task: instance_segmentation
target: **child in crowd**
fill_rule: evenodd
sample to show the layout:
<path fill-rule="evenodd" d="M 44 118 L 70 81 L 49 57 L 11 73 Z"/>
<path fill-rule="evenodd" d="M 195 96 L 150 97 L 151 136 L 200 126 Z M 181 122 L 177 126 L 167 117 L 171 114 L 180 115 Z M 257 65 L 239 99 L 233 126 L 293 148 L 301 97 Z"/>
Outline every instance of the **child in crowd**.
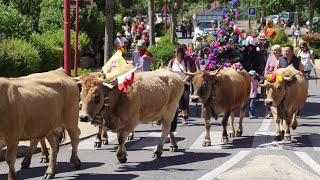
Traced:
<path fill-rule="evenodd" d="M 256 115 L 255 117 L 254 111 L 255 105 L 257 94 L 258 86 L 260 86 L 259 82 L 256 78 L 256 74 L 257 75 L 255 70 L 250 70 L 249 73 L 251 80 L 251 89 L 250 93 L 249 110 L 249 119 L 259 118 Z"/>

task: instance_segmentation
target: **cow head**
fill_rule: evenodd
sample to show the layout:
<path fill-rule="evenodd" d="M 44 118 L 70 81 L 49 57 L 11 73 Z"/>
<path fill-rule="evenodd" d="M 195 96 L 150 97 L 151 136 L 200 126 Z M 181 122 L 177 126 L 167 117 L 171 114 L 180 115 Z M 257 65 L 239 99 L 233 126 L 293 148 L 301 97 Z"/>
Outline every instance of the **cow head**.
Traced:
<path fill-rule="evenodd" d="M 221 85 L 221 81 L 220 79 L 221 75 L 219 74 L 218 73 L 220 69 L 217 70 L 213 72 L 207 72 L 199 71 L 195 73 L 192 81 L 194 90 L 194 92 L 191 96 L 191 101 L 196 103 L 201 101 L 205 103 L 212 94 L 213 91 L 214 93 L 214 88 L 215 88 Z"/>
<path fill-rule="evenodd" d="M 266 87 L 266 93 L 267 97 L 265 100 L 265 105 L 268 106 L 273 106 L 275 107 L 280 105 L 285 99 L 288 93 L 288 91 L 291 85 L 293 85 L 297 80 L 297 78 L 295 77 L 299 72 L 289 76 L 284 76 L 277 74 L 271 74 L 264 78 L 263 79 L 267 80 Z"/>
<path fill-rule="evenodd" d="M 80 114 L 80 121 L 85 122 L 89 122 L 93 121 L 94 117 L 103 110 L 106 105 L 106 103 L 108 96 L 109 92 L 115 87 L 116 83 L 116 81 L 112 84 L 105 82 L 105 80 L 99 78 L 95 75 L 84 75 L 79 78 L 81 79 L 80 80 L 82 85 L 81 100 L 82 106 Z"/>

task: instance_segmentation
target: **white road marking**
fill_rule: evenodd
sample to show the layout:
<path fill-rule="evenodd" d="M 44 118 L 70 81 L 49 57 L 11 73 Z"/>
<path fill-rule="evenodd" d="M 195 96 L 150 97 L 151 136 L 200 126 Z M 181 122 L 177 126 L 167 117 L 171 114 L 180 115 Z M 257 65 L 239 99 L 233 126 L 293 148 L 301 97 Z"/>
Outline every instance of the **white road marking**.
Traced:
<path fill-rule="evenodd" d="M 252 148 L 260 149 L 275 150 L 283 150 L 283 142 L 281 141 L 275 141 L 275 132 L 255 132 L 255 134 L 252 145 Z"/>
<path fill-rule="evenodd" d="M 309 136 L 309 140 L 311 141 L 314 151 L 320 151 L 320 134 L 318 133 L 314 134 L 310 134 Z"/>
<path fill-rule="evenodd" d="M 205 131 L 204 131 L 191 146 L 189 149 L 222 149 L 222 145 L 223 145 L 221 142 L 222 136 L 222 132 L 220 131 L 216 131 L 212 132 L 212 131 L 210 132 L 211 146 L 205 147 L 202 146 L 203 143 L 205 138 Z M 229 141 L 232 141 L 231 137 L 230 139 L 229 137 Z"/>
<path fill-rule="evenodd" d="M 140 140 L 133 145 L 127 148 L 130 149 L 139 149 L 152 150 L 156 149 L 156 147 L 159 143 L 161 139 L 161 132 L 152 132 L 147 135 L 147 138 L 142 137 Z M 174 132 L 174 135 L 178 134 L 176 133 L 178 132 Z M 169 138 L 165 141 L 168 142 Z M 169 135 L 167 136 L 169 137 Z"/>
<path fill-rule="evenodd" d="M 94 136 L 92 137 L 87 139 L 83 141 L 80 141 L 79 146 L 78 144 L 78 149 L 97 149 L 94 146 L 94 141 L 95 143 L 96 136 Z M 109 143 L 116 139 L 117 139 L 117 137 L 116 133 L 114 133 L 109 131 L 107 132 L 108 136 L 108 141 Z M 72 147 L 68 148 L 71 149 L 71 148 Z"/>
<path fill-rule="evenodd" d="M 265 132 L 268 131 L 268 130 L 270 126 L 270 123 L 274 120 L 272 119 L 264 119 L 259 130 L 257 131 L 261 132 Z"/>
<path fill-rule="evenodd" d="M 229 169 L 243 159 L 252 151 L 240 151 L 239 153 L 234 156 L 226 162 L 212 171 L 208 173 L 200 178 L 196 179 L 199 180 L 210 180 L 215 178 L 219 175 L 223 173 Z"/>
<path fill-rule="evenodd" d="M 320 175 L 320 168 L 319 164 L 318 164 L 312 159 L 311 159 L 309 155 L 308 155 L 304 152 L 295 152 L 296 155 L 303 161 L 313 170 L 318 174 Z"/>

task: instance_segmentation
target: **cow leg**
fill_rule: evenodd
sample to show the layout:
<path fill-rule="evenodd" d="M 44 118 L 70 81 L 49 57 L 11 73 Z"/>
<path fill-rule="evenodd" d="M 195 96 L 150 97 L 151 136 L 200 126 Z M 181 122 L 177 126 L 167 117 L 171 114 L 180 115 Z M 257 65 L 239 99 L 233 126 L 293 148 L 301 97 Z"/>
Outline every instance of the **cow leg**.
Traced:
<path fill-rule="evenodd" d="M 278 112 L 276 107 L 272 107 L 270 108 L 275 122 L 275 128 L 276 126 L 275 134 L 276 138 L 275 136 L 276 141 L 281 141 L 283 136 L 281 132 L 280 124 L 281 120 L 282 119 L 278 116 Z"/>
<path fill-rule="evenodd" d="M 240 108 L 240 116 L 238 124 L 238 128 L 236 132 L 236 136 L 238 137 L 242 136 L 243 130 L 243 125 L 242 127 L 244 117 L 247 110 L 248 103 L 247 105 L 246 103 L 246 105 Z"/>
<path fill-rule="evenodd" d="M 134 131 L 133 131 L 129 134 L 128 139 L 129 140 L 133 140 L 134 135 Z"/>
<path fill-rule="evenodd" d="M 104 124 L 104 122 L 103 120 L 101 126 L 102 130 L 101 135 L 101 140 L 103 145 L 107 145 L 109 143 L 108 140 L 108 136 L 106 128 Z"/>
<path fill-rule="evenodd" d="M 81 167 L 81 162 L 78 156 L 77 150 L 78 152 L 79 137 L 80 133 L 80 129 L 76 126 L 75 128 L 71 129 L 67 129 L 67 131 L 70 137 L 72 149 L 72 154 L 70 160 L 70 164 L 77 170 L 79 170 Z"/>
<path fill-rule="evenodd" d="M 41 159 L 40 163 L 48 163 L 49 161 L 49 154 L 48 149 L 46 145 L 45 138 L 44 138 L 40 140 L 41 146 Z"/>
<path fill-rule="evenodd" d="M 230 117 L 230 129 L 228 135 L 229 133 L 229 137 L 235 137 L 234 121 L 234 112 L 231 112 Z"/>
<path fill-rule="evenodd" d="M 203 147 L 207 147 L 211 145 L 210 133 L 211 125 L 210 117 L 209 119 L 205 118 L 205 130 L 206 132 L 204 141 L 202 145 Z"/>
<path fill-rule="evenodd" d="M 16 159 L 18 145 L 19 141 L 18 140 L 8 139 L 7 141 L 6 139 L 7 149 L 5 157 L 7 163 L 9 167 L 9 169 L 8 180 L 15 180 L 17 179 L 15 171 L 15 167 L 14 166 Z"/>
<path fill-rule="evenodd" d="M 174 131 L 171 131 L 170 134 L 170 142 L 171 144 L 169 152 L 170 151 L 171 152 L 175 152 L 178 148 L 176 140 L 174 133 Z"/>
<path fill-rule="evenodd" d="M 54 177 L 56 173 L 56 165 L 58 149 L 59 142 L 58 137 L 55 136 L 53 132 L 46 137 L 50 145 L 49 163 L 48 167 L 44 175 L 44 179 L 50 179 L 54 178 Z"/>
<path fill-rule="evenodd" d="M 126 155 L 127 156 L 125 145 L 124 145 L 128 135 L 130 131 L 129 132 L 123 131 L 122 132 L 118 132 L 117 135 L 119 145 L 116 152 L 117 157 L 120 163 L 126 163 L 127 161 Z"/>
<path fill-rule="evenodd" d="M 226 143 L 228 142 L 228 138 L 227 129 L 228 119 L 230 115 L 230 112 L 226 112 L 223 117 L 222 122 L 223 127 L 222 136 L 222 143 Z"/>
<path fill-rule="evenodd" d="M 161 156 L 163 151 L 163 147 L 166 142 L 169 132 L 170 134 L 171 124 L 171 120 L 170 123 L 167 121 L 163 120 L 162 125 L 162 129 L 161 140 L 157 147 L 157 148 L 154 153 L 153 157 L 156 158 L 162 157 Z"/>
<path fill-rule="evenodd" d="M 290 130 L 290 126 L 292 118 L 292 116 L 287 118 L 286 117 L 284 124 L 283 122 L 284 131 L 285 129 L 284 139 L 290 141 L 291 139 Z"/>
<path fill-rule="evenodd" d="M 0 153 L 5 146 L 6 148 L 6 143 L 4 138 L 0 138 Z"/>
<path fill-rule="evenodd" d="M 31 160 L 33 154 L 35 150 L 36 149 L 39 142 L 39 140 L 32 140 L 31 142 L 30 140 L 30 145 L 27 153 L 25 157 L 21 163 L 21 169 L 28 169 L 30 168 Z"/>
<path fill-rule="evenodd" d="M 103 125 L 99 126 L 98 132 L 96 136 L 96 139 L 94 143 L 94 148 L 100 148 L 102 144 L 101 138 L 102 130 Z"/>
<path fill-rule="evenodd" d="M 293 115 L 291 125 L 291 127 L 294 131 L 297 127 L 297 113 L 296 111 Z"/>

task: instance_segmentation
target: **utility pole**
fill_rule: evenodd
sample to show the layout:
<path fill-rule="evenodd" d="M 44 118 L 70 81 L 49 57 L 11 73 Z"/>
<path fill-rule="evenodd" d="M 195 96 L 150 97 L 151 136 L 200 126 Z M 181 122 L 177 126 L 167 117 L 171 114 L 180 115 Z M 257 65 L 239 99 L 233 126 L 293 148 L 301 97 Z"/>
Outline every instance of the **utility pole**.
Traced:
<path fill-rule="evenodd" d="M 68 0 L 64 0 L 64 70 L 65 70 L 67 75 L 70 76 L 71 76 L 71 48 L 70 31 L 70 1 Z"/>
<path fill-rule="evenodd" d="M 249 14 L 249 10 L 248 13 L 248 18 L 249 28 L 251 31 L 251 18 Z M 248 9 L 250 6 L 250 0 L 248 0 Z"/>
<path fill-rule="evenodd" d="M 204 11 L 204 0 L 202 0 L 202 11 Z"/>
<path fill-rule="evenodd" d="M 154 15 L 154 0 L 149 0 L 148 3 L 148 13 L 149 23 L 150 33 L 149 31 L 150 35 L 150 45 L 155 45 L 155 30 Z"/>

